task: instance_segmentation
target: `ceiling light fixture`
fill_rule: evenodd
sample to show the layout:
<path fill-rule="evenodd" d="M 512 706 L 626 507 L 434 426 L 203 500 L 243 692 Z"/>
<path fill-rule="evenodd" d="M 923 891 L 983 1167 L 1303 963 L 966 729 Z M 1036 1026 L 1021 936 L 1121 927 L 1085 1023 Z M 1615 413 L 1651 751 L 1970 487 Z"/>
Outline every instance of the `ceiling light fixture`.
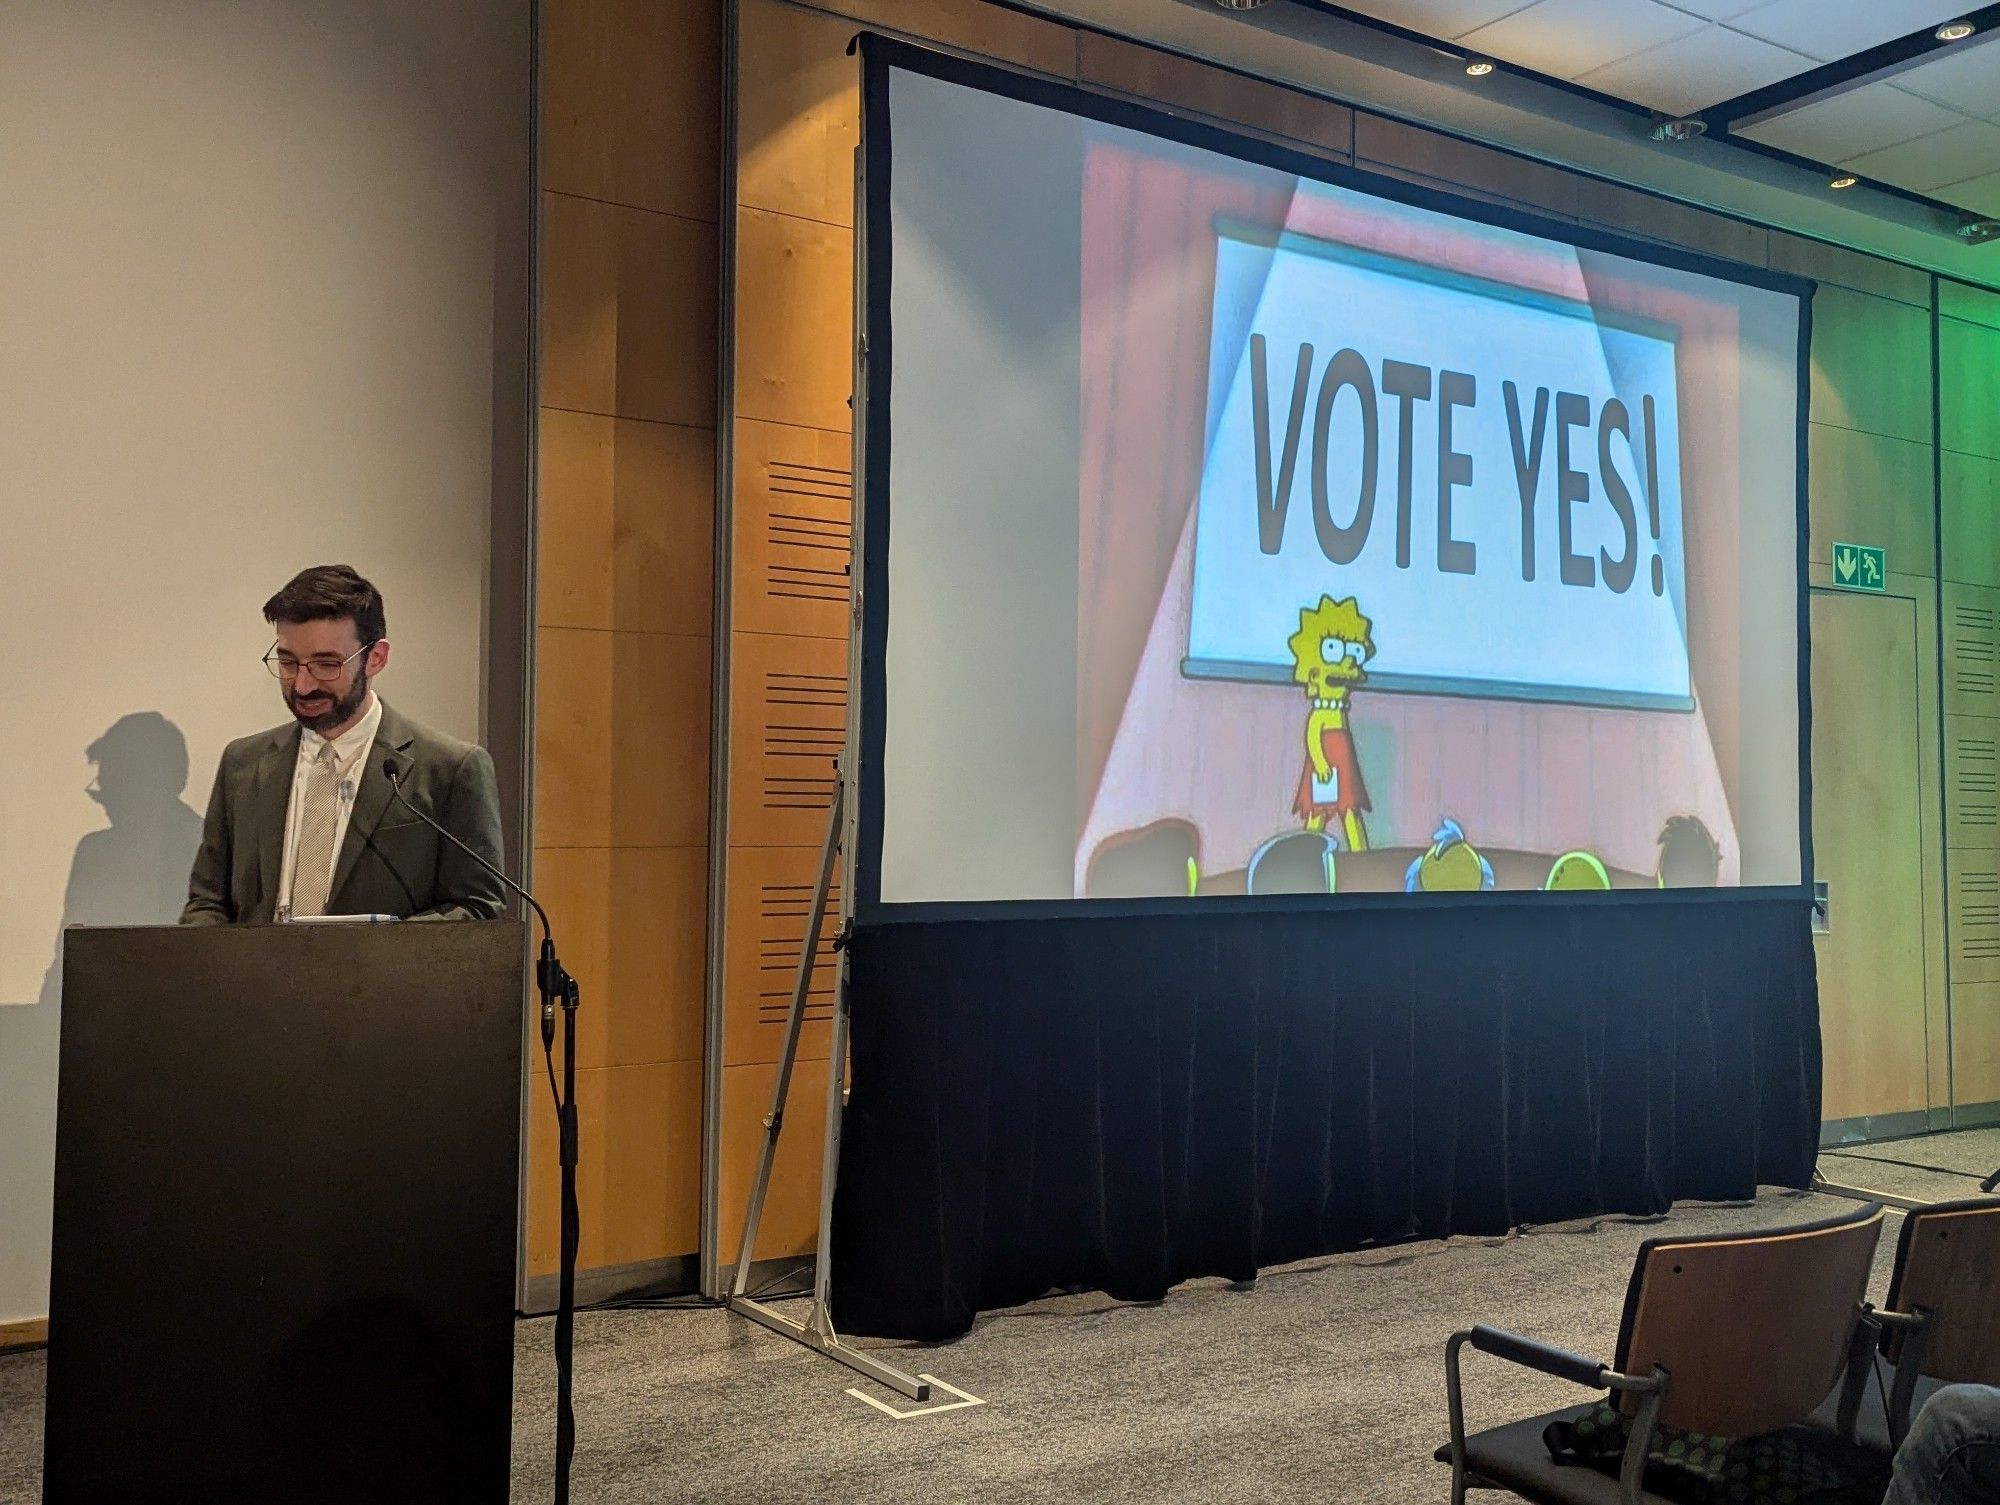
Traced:
<path fill-rule="evenodd" d="M 1656 123 L 1651 133 L 1653 139 L 1662 141 L 1683 142 L 1695 139 L 1705 134 L 1707 129 L 1705 122 L 1698 117 L 1665 118 Z"/>
<path fill-rule="evenodd" d="M 1269 0 L 1215 0 L 1216 4 L 1222 9 L 1234 11 L 1245 11 L 1255 9 L 1267 3 Z"/>
<path fill-rule="evenodd" d="M 2000 238 L 2000 221 L 1989 219 L 1970 219 L 1957 226 L 1956 234 L 1962 239 L 1972 243 L 1982 243 Z"/>
<path fill-rule="evenodd" d="M 1838 174 L 1831 179 L 1829 185 L 1832 189 L 1843 190 L 1856 186 L 1859 180 L 1854 174 Z"/>
<path fill-rule="evenodd" d="M 1969 21 L 1958 20 L 1940 26 L 1934 34 L 1938 41 L 1948 43 L 1962 40 L 1974 34 L 1975 28 Z"/>
<path fill-rule="evenodd" d="M 1491 60 L 1479 57 L 1467 58 L 1464 70 L 1468 76 L 1478 78 L 1492 74 L 1495 70 L 1495 65 Z"/>

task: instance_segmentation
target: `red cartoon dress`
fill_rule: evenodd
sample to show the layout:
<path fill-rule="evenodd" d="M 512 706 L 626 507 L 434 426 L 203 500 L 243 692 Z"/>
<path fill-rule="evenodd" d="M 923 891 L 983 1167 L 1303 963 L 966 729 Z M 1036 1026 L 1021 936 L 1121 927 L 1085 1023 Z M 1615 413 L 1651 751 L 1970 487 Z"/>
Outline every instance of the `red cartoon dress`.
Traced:
<path fill-rule="evenodd" d="M 1321 748 L 1331 773 L 1326 785 L 1316 792 L 1316 771 L 1310 757 L 1303 768 L 1293 811 L 1303 821 L 1318 815 L 1329 830 L 1338 831 L 1345 814 L 1350 811 L 1369 812 L 1372 808 L 1350 734 L 1345 727 L 1328 727 L 1321 730 Z M 1317 798 L 1315 794 L 1329 794 L 1332 798 Z"/>

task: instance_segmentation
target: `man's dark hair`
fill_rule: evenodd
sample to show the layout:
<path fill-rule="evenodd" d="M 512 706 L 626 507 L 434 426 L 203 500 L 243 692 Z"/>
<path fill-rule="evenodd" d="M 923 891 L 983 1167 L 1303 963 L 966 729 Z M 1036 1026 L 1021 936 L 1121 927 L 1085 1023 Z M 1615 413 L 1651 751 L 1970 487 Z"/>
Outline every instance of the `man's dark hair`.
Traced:
<path fill-rule="evenodd" d="M 263 605 L 266 622 L 294 624 L 322 620 L 353 619 L 360 642 L 366 647 L 386 636 L 385 606 L 378 590 L 349 565 L 314 566 L 299 573 Z"/>

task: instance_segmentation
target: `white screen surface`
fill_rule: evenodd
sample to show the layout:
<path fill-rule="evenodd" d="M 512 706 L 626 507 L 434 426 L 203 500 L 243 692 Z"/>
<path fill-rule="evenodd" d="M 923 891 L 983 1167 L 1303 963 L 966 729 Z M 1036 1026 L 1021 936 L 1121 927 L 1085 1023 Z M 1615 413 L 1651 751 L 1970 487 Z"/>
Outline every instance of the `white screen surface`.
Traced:
<path fill-rule="evenodd" d="M 1800 882 L 1798 294 L 1535 236 L 898 68 L 889 70 L 889 198 L 891 371 L 870 396 L 889 405 L 888 497 L 868 546 L 887 546 L 882 663 L 879 901 L 886 903 L 1321 891 L 1784 885 Z"/>

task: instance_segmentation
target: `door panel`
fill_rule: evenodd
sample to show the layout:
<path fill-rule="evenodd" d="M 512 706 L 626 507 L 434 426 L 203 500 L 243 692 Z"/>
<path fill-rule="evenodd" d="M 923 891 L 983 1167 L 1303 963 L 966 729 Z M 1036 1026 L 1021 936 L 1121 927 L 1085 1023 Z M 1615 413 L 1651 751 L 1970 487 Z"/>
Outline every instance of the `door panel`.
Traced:
<path fill-rule="evenodd" d="M 1816 877 L 1830 883 L 1831 933 L 1816 940 L 1824 1062 L 1823 1118 L 1831 1120 L 1920 1112 L 1929 1105 L 1919 803 L 1918 640 L 1915 603 L 1907 598 L 1815 591 L 1811 596 L 1813 740 L 1813 824 Z"/>

